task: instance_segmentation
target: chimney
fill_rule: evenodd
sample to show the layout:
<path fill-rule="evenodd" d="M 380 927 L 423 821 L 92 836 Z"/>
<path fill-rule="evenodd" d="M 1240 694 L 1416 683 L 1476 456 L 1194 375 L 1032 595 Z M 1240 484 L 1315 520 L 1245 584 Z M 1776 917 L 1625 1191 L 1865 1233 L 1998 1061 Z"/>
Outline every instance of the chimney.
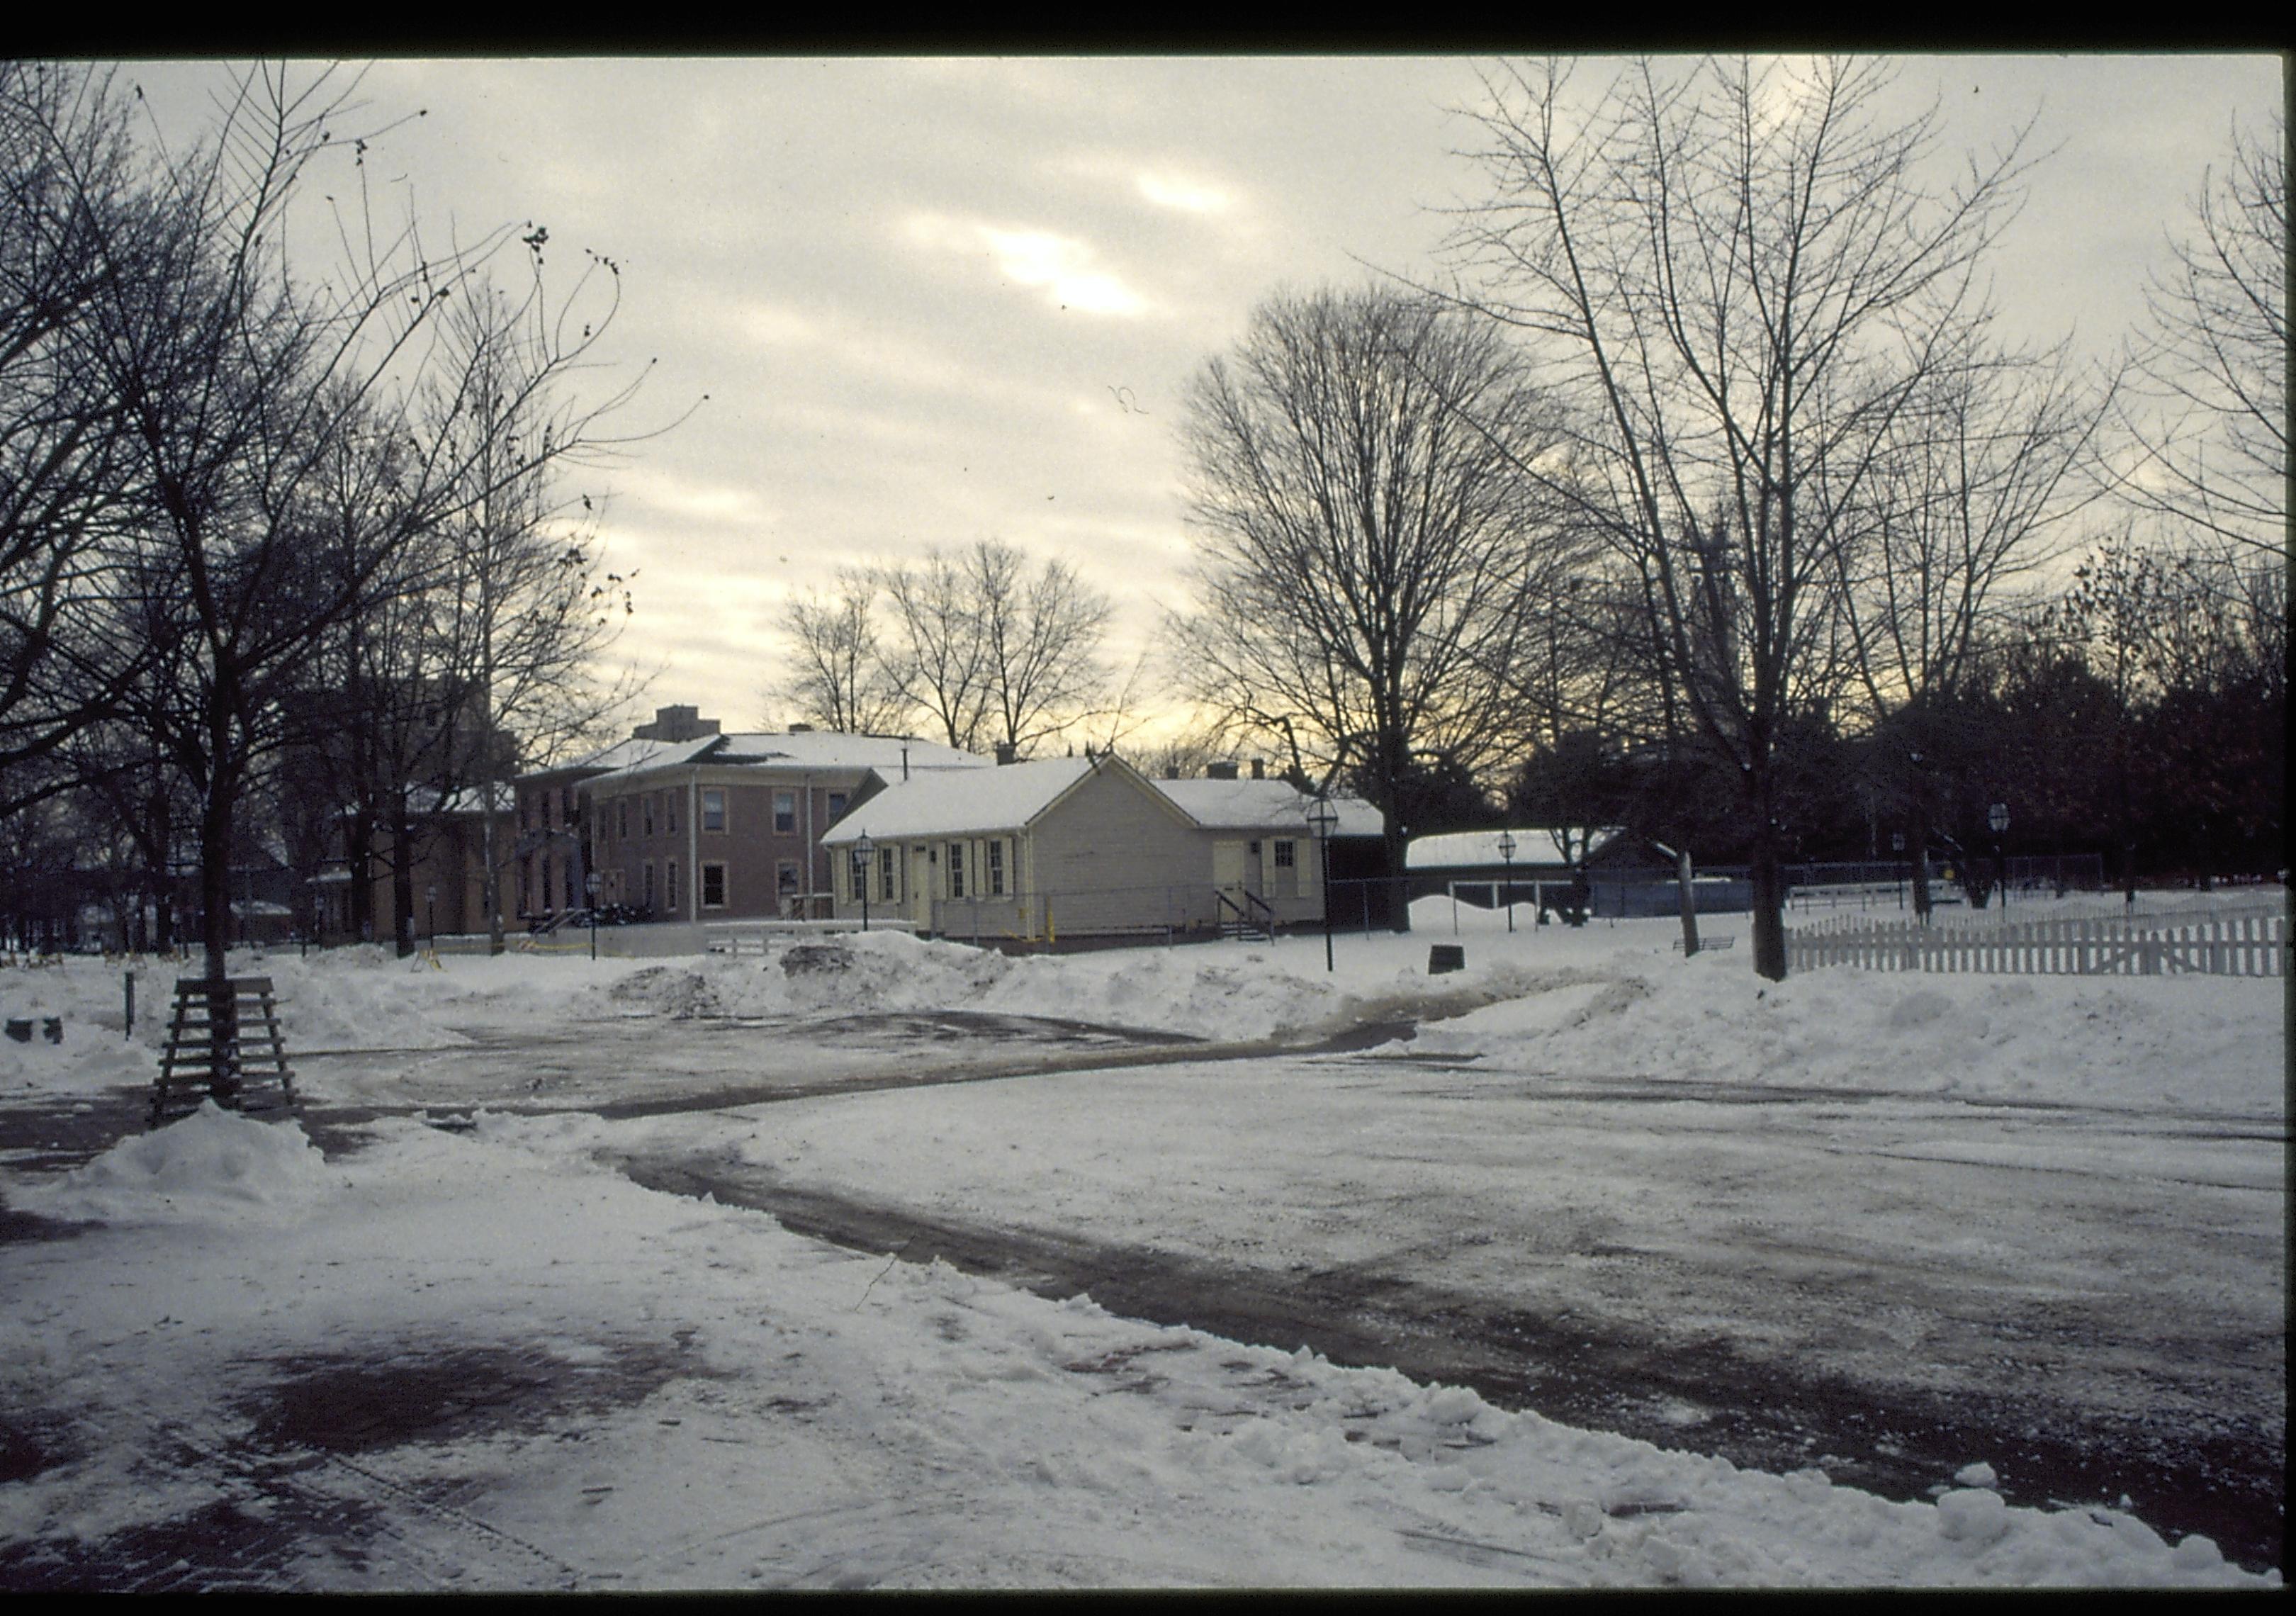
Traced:
<path fill-rule="evenodd" d="M 679 742 L 720 733 L 719 720 L 701 718 L 694 706 L 668 706 L 657 709 L 655 719 L 652 723 L 636 726 L 633 731 L 633 738 Z"/>
<path fill-rule="evenodd" d="M 1238 779 L 1238 764 L 1233 760 L 1211 762 L 1206 766 L 1206 779 L 1233 781 Z"/>
<path fill-rule="evenodd" d="M 1264 759 L 1253 758 L 1250 761 L 1250 777 L 1254 780 L 1261 780 L 1265 778 Z"/>
<path fill-rule="evenodd" d="M 995 754 L 996 763 L 999 766 L 1006 766 L 1013 764 L 1016 760 L 1016 749 L 1013 743 L 1008 741 L 1001 741 L 995 743 Z"/>
<path fill-rule="evenodd" d="M 1163 778 L 1168 781 L 1177 781 L 1182 777 L 1181 769 L 1177 766 L 1167 766 L 1163 774 Z"/>

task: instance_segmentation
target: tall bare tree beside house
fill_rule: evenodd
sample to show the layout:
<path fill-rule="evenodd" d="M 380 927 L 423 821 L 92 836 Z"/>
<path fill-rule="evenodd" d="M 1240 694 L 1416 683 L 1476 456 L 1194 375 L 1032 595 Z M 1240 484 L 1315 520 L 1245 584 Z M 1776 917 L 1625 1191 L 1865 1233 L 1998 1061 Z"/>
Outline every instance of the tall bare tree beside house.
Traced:
<path fill-rule="evenodd" d="M 810 587 L 790 599 L 783 611 L 783 634 L 791 649 L 791 673 L 767 694 L 794 707 L 800 719 L 828 730 L 847 734 L 890 734 L 906 729 L 911 708 L 891 673 L 880 632 L 876 603 L 881 586 L 875 575 L 865 568 L 840 567 L 831 593 Z"/>
<path fill-rule="evenodd" d="M 627 578 L 605 570 L 594 539 L 597 497 L 568 486 L 567 474 L 576 467 L 601 468 L 676 422 L 612 436 L 608 422 L 635 398 L 643 373 L 603 398 L 578 398 L 566 385 L 570 372 L 601 339 L 619 308 L 619 267 L 592 252 L 575 288 L 562 299 L 545 293 L 544 236 L 525 236 L 529 271 L 514 295 L 493 280 L 474 283 L 441 321 L 444 355 L 424 414 L 457 468 L 450 508 L 427 547 L 423 593 L 430 603 L 436 684 L 455 695 L 450 728 L 464 743 L 445 754 L 432 787 L 443 796 L 475 788 L 481 809 L 484 906 L 491 950 L 504 947 L 502 874 L 521 849 L 500 843 L 496 821 L 516 767 L 548 767 L 626 704 L 633 681 L 603 678 L 601 663 L 634 606 Z"/>
<path fill-rule="evenodd" d="M 1114 611 L 1107 595 L 1090 587 L 1065 562 L 1049 557 L 1032 570 L 1023 553 L 1010 546 L 984 539 L 965 551 L 963 568 L 972 593 L 986 667 L 988 739 L 1018 755 L 1096 714 L 1111 677 L 1101 649 Z"/>
<path fill-rule="evenodd" d="M 1570 534 L 1524 467 L 1543 458 L 1561 439 L 1558 414 L 1523 359 L 1494 326 L 1419 294 L 1379 288 L 1271 297 L 1232 350 L 1207 363 L 1188 396 L 1189 513 L 1195 541 L 1193 606 L 1168 624 L 1185 693 L 1218 717 L 1282 746 L 1320 786 L 1343 775 L 1358 783 L 1386 817 L 1389 868 L 1400 872 L 1414 783 L 1439 770 L 1479 775 L 1506 761 L 1523 739 L 1521 666 L 1538 621 L 1578 561 Z"/>
<path fill-rule="evenodd" d="M 1113 608 L 1066 563 L 1051 558 L 1032 569 L 1021 550 L 986 538 L 957 552 L 931 548 L 920 561 L 879 565 L 870 575 L 889 605 L 890 630 L 881 640 L 870 630 L 882 677 L 863 677 L 854 687 L 863 693 L 897 692 L 904 713 L 922 718 L 954 748 L 976 751 L 992 744 L 1022 751 L 1100 713 L 1110 679 L 1102 648 Z M 855 635 L 847 620 L 815 619 L 813 626 L 831 636 L 824 646 L 805 653 L 809 664 Z M 847 585 L 847 611 L 866 619 L 853 605 L 856 586 Z"/>
<path fill-rule="evenodd" d="M 1645 588 L 1660 669 L 1690 725 L 1735 767 L 1753 857 L 1754 965 L 1771 980 L 1784 977 L 1780 744 L 1793 726 L 1828 709 L 1850 672 L 1841 615 L 1845 533 L 1825 517 L 1857 504 L 1897 422 L 1985 315 L 1978 267 L 2014 212 L 2021 142 L 1948 181 L 1934 177 L 1935 113 L 1890 122 L 1879 106 L 1890 75 L 1873 62 L 1638 63 L 1582 99 L 1559 64 L 1505 68 L 1489 80 L 1480 120 L 1489 199 L 1462 212 L 1450 245 L 1478 308 L 1533 340 L 1578 406 L 1571 453 L 1541 480 L 1603 537 Z"/>
<path fill-rule="evenodd" d="M 937 548 L 918 562 L 879 566 L 873 573 L 888 601 L 895 635 L 885 665 L 904 702 L 922 717 L 953 748 L 974 750 L 985 727 L 989 697 L 985 653 L 962 563 Z"/>

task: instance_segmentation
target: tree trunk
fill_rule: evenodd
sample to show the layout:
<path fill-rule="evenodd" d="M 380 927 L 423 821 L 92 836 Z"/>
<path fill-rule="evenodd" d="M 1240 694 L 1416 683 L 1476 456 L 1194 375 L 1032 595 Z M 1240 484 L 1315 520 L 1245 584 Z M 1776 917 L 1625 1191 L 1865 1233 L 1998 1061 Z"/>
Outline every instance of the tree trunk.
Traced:
<path fill-rule="evenodd" d="M 1931 918 L 1933 904 L 1927 866 L 1929 826 L 1925 802 L 1917 802 L 1914 810 L 1909 842 L 1915 912 L 1918 920 L 1925 925 Z"/>
<path fill-rule="evenodd" d="M 1397 934 L 1407 933 L 1412 930 L 1409 911 L 1410 895 L 1406 874 L 1406 841 L 1391 808 L 1384 834 L 1388 883 L 1388 898 L 1391 908 L 1390 925 Z"/>
<path fill-rule="evenodd" d="M 1761 758 L 1751 779 L 1758 826 L 1751 872 L 1751 925 L 1756 974 L 1772 981 L 1784 980 L 1787 973 L 1783 917 L 1784 889 L 1779 849 L 1770 759 Z"/>
<path fill-rule="evenodd" d="M 346 864 L 351 878 L 348 888 L 346 922 L 352 937 L 360 941 L 372 941 L 375 939 L 373 891 L 372 877 L 376 861 L 373 815 L 364 808 L 351 816 L 346 839 Z"/>
<path fill-rule="evenodd" d="M 240 1070 L 235 995 L 229 986 L 227 954 L 231 933 L 230 866 L 236 779 L 219 769 L 210 776 L 201 810 L 201 885 L 203 975 L 208 996 L 210 1094 L 220 1104 L 235 1105 Z M 219 743 L 215 751 L 222 756 L 225 747 Z"/>
<path fill-rule="evenodd" d="M 1677 853 L 1677 870 L 1684 953 L 1686 959 L 1695 956 L 1700 950 L 1692 859 L 1685 848 Z"/>
<path fill-rule="evenodd" d="M 392 798 L 395 830 L 391 859 L 392 915 L 397 956 L 404 959 L 417 952 L 414 939 L 413 873 L 414 856 L 414 833 L 407 806 L 406 793 L 402 787 Z"/>

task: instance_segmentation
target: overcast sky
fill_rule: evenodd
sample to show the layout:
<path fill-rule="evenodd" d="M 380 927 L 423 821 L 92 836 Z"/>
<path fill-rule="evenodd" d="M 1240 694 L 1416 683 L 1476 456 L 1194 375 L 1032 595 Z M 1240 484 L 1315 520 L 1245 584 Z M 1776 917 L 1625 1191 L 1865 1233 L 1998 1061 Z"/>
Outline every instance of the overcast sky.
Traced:
<path fill-rule="evenodd" d="M 896 558 L 991 537 L 1070 562 L 1120 603 L 1119 652 L 1128 660 L 1154 633 L 1158 606 L 1184 600 L 1178 422 L 1188 375 L 1242 333 L 1252 306 L 1275 287 L 1435 273 L 1445 207 L 1480 194 L 1466 109 L 1484 100 L 1472 58 L 1362 57 L 402 61 L 375 64 L 360 87 L 373 122 L 422 109 L 370 156 L 372 176 L 414 205 L 430 234 L 533 220 L 549 230 L 552 276 L 571 277 L 587 248 L 619 263 L 624 299 L 610 347 L 627 367 L 658 359 L 627 421 L 635 426 L 700 409 L 631 463 L 583 483 L 611 491 L 603 529 L 611 565 L 636 571 L 636 606 L 620 651 L 658 674 L 646 703 L 692 702 L 731 728 L 778 726 L 794 714 L 766 693 L 784 669 L 776 622 L 792 587 L 827 584 L 838 562 Z M 2053 148 L 1997 266 L 1997 303 L 2013 328 L 2108 354 L 2141 310 L 2143 281 L 2237 117 L 2255 126 L 2283 96 L 2276 56 L 2152 56 L 1901 58 L 1898 93 L 1910 109 L 1939 100 L 1952 150 L 1988 150 L 2038 114 L 2038 144 Z M 129 69 L 169 129 L 191 128 L 221 68 L 180 62 Z"/>

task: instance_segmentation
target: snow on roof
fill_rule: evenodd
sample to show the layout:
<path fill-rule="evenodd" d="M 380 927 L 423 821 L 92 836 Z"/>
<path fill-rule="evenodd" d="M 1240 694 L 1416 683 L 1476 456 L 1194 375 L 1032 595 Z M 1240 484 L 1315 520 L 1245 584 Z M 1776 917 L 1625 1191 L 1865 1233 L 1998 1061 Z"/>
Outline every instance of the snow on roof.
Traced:
<path fill-rule="evenodd" d="M 594 776 L 588 783 L 611 785 L 622 778 L 700 763 L 792 768 L 856 771 L 873 767 L 894 774 L 905 766 L 912 770 L 942 771 L 994 767 L 989 759 L 914 737 L 894 737 L 815 731 L 811 732 L 712 734 L 676 742 L 641 740 L 622 742 L 591 759 L 593 766 L 603 765 L 608 772 Z"/>
<path fill-rule="evenodd" d="M 1314 799 L 1283 779 L 1169 779 L 1152 782 L 1169 799 L 1207 829 L 1307 829 L 1307 811 Z M 1339 816 L 1334 836 L 1378 836 L 1383 834 L 1384 819 L 1369 802 L 1353 797 L 1335 796 L 1330 799 Z"/>
<path fill-rule="evenodd" d="M 1092 759 L 1064 758 L 966 770 L 942 770 L 906 781 L 893 780 L 883 791 L 851 808 L 821 841 L 824 845 L 849 844 L 865 834 L 879 839 L 1008 831 L 1024 827 L 1096 767 Z"/>
<path fill-rule="evenodd" d="M 743 733 L 726 735 L 725 751 L 710 758 L 712 762 L 759 763 L 802 767 L 899 769 L 906 756 L 909 767 L 932 769 L 993 767 L 992 759 L 914 737 L 857 734 L 826 731 L 806 731 L 794 733 Z"/>
<path fill-rule="evenodd" d="M 644 767 L 662 766 L 682 760 L 716 742 L 723 737 L 712 734 L 677 742 L 652 738 L 629 737 L 595 751 L 571 767 L 594 775 L 603 772 L 624 772 Z"/>
<path fill-rule="evenodd" d="M 1406 869 L 1504 866 L 1508 861 L 1503 857 L 1497 844 L 1501 830 L 1489 830 L 1431 835 L 1412 839 L 1406 850 Z M 1567 864 L 1563 829 L 1535 826 L 1508 828 L 1515 841 L 1512 863 L 1523 866 Z M 1570 826 L 1572 835 L 1583 835 L 1586 854 L 1592 855 L 1625 833 L 1624 827 L 1610 826 L 1584 831 Z"/>

